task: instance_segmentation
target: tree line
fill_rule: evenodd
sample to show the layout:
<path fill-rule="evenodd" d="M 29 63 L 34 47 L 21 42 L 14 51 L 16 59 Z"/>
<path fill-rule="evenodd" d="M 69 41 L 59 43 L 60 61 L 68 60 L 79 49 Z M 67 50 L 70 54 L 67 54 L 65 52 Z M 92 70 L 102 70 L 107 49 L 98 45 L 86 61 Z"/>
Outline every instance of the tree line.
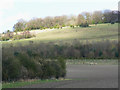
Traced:
<path fill-rule="evenodd" d="M 54 28 L 58 28 L 58 29 L 66 26 L 70 26 L 74 28 L 74 26 L 88 27 L 90 23 L 91 24 L 110 23 L 115 24 L 113 23 L 118 22 L 118 17 L 119 11 L 115 11 L 105 10 L 104 12 L 100 11 L 94 11 L 93 13 L 85 12 L 82 13 L 77 16 L 71 15 L 73 16 L 65 16 L 67 15 L 60 16 L 50 17 L 50 16 L 43 18 L 34 18 L 28 21 L 24 21 L 23 19 L 18 20 L 18 21 L 13 27 L 13 28 L 15 32 L 19 31 L 30 30 L 40 29 L 43 30 L 41 29 L 52 28 L 50 29 Z"/>

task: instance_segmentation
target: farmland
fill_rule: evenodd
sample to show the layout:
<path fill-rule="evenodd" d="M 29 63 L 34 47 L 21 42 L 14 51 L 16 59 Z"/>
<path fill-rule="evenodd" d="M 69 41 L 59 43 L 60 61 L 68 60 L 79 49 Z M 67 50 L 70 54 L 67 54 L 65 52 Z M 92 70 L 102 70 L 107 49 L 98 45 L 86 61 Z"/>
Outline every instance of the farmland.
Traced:
<path fill-rule="evenodd" d="M 9 83 L 3 84 L 3 88 L 118 88 L 118 66 L 116 65 L 91 65 L 93 66 L 89 65 L 80 65 L 70 64 L 72 65 L 67 65 L 67 74 L 64 80 L 46 80 L 40 81 L 42 80 L 30 81 L 19 82 L 13 83 Z"/>
<path fill-rule="evenodd" d="M 45 88 L 118 88 L 118 59 L 120 55 L 119 50 L 120 45 L 118 36 L 119 36 L 118 30 L 118 26 L 120 22 L 119 18 L 120 16 L 120 12 L 117 8 L 118 2 L 113 3 L 113 1 L 108 2 L 104 2 L 100 0 L 97 2 L 93 1 L 89 1 L 67 0 L 42 0 L 44 1 L 38 0 L 26 0 L 24 3 L 24 0 L 13 0 L 9 2 L 9 0 L 4 0 L 6 1 L 0 3 L 2 7 L 0 5 L 0 21 L 1 19 L 0 28 L 0 67 L 0 88 Z"/>
<path fill-rule="evenodd" d="M 85 28 L 83 27 L 73 27 L 75 28 L 68 27 L 60 29 L 55 29 L 51 31 L 46 31 L 35 34 L 35 37 L 29 38 L 30 39 L 25 39 L 9 41 L 2 41 L 3 63 L 3 80 L 11 82 L 12 81 L 17 81 L 21 79 L 36 79 L 34 78 L 42 79 L 46 79 L 54 77 L 54 78 L 65 77 L 67 73 L 66 74 L 66 67 L 67 67 L 71 64 L 76 64 L 80 65 L 85 64 L 86 66 L 90 65 L 91 61 L 93 63 L 97 63 L 96 67 L 100 65 L 117 65 L 118 51 L 118 24 L 112 24 L 106 23 L 108 24 L 104 24 L 90 25 L 91 26 Z M 7 86 L 4 87 L 8 87 L 7 84 L 3 84 Z M 28 86 L 28 83 L 24 84 Z M 38 83 L 42 81 L 40 79 L 40 81 Z M 70 81 L 66 81 L 64 82 L 68 82 Z M 22 86 L 20 82 L 20 86 Z M 64 63 L 68 62 L 67 63 L 67 64 Z"/>

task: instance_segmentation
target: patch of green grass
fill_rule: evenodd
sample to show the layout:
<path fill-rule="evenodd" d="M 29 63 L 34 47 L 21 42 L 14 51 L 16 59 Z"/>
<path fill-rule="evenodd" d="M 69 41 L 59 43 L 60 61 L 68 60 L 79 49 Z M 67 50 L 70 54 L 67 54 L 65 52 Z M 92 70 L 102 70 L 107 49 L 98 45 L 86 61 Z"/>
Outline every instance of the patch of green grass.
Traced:
<path fill-rule="evenodd" d="M 43 41 L 50 40 L 48 41 L 60 40 L 75 39 L 85 40 L 96 39 L 101 39 L 99 38 L 103 39 L 107 39 L 105 38 L 110 39 L 111 37 L 111 39 L 115 37 L 117 37 L 118 32 L 117 29 L 117 24 L 113 25 L 114 26 L 106 24 L 104 25 L 99 25 L 91 27 L 83 28 L 80 27 L 70 28 L 56 30 L 49 32 L 45 32 L 37 34 L 36 38 L 33 38 L 33 40 L 35 39 L 39 39 L 40 41 L 45 40 Z"/>
<path fill-rule="evenodd" d="M 54 79 L 56 80 L 41 80 L 27 81 L 20 81 L 8 83 L 4 83 L 2 84 L 2 88 L 14 88 L 21 87 L 27 85 L 37 84 L 42 83 L 52 82 L 56 82 L 65 80 L 69 80 L 70 79 L 65 79 L 61 80 L 57 79 L 59 80 Z"/>

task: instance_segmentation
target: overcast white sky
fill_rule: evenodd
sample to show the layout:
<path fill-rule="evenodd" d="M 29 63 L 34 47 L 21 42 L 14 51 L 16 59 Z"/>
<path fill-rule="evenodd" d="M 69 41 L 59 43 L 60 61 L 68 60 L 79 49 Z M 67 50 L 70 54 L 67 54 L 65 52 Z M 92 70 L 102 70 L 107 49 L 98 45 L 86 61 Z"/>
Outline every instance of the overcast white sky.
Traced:
<path fill-rule="evenodd" d="M 92 12 L 96 10 L 106 10 L 104 9 L 117 10 L 118 8 L 118 1 L 120 0 L 0 0 L 0 33 L 4 31 L 11 30 L 13 30 L 13 26 L 17 21 L 18 20 L 22 18 L 25 20 L 29 20 L 34 17 L 43 17 L 50 16 L 67 15 L 78 15 L 80 13 L 85 11 Z"/>

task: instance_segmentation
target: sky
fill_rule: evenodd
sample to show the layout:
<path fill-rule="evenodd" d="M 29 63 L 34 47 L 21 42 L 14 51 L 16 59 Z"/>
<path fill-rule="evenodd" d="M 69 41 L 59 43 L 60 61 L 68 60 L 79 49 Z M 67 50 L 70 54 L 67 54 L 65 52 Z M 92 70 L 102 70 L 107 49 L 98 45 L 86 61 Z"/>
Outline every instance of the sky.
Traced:
<path fill-rule="evenodd" d="M 0 3 L 0 33 L 4 32 L 8 30 L 11 30 L 12 32 L 14 24 L 20 19 L 23 19 L 27 21 L 33 18 L 43 18 L 47 16 L 52 16 L 69 15 L 77 15 L 85 11 L 90 12 L 92 13 L 93 11 L 100 10 L 110 9 L 111 10 L 118 10 L 118 4 L 119 0 L 1 0 Z"/>

